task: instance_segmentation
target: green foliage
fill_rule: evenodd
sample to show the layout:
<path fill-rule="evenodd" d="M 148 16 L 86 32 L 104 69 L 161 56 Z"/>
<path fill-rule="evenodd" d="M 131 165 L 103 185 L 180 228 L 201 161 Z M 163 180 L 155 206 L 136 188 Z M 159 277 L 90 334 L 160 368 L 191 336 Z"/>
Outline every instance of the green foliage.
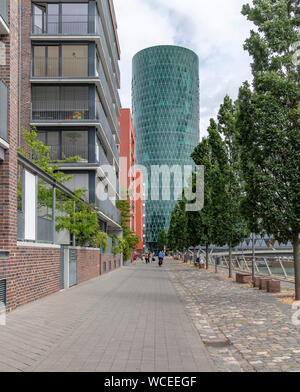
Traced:
<path fill-rule="evenodd" d="M 125 242 L 122 247 L 124 256 L 126 260 L 130 259 L 132 250 L 135 249 L 140 240 L 139 236 L 135 235 L 136 234 L 129 229 L 131 215 L 130 208 L 130 203 L 126 200 L 117 200 L 116 204 L 117 208 L 121 211 L 121 226 L 123 230 L 123 238 Z"/>
<path fill-rule="evenodd" d="M 101 231 L 96 231 L 95 238 L 94 242 L 96 247 L 99 248 L 104 252 L 107 250 L 109 244 L 108 242 L 108 238 L 109 238 L 108 234 Z"/>
<path fill-rule="evenodd" d="M 160 232 L 158 236 L 158 249 L 159 251 L 163 251 L 164 250 L 164 246 L 167 246 L 168 238 L 168 237 L 167 233 L 164 230 L 160 231 Z"/>
<path fill-rule="evenodd" d="M 296 279 L 296 297 L 300 299 L 299 235 L 300 229 L 300 141 L 300 64 L 295 62 L 295 43 L 300 40 L 299 32 L 300 24 L 300 13 L 299 0 L 281 0 L 275 1 L 255 0 L 252 7 L 248 4 L 243 7 L 242 13 L 257 26 L 257 32 L 252 31 L 250 37 L 246 40 L 245 48 L 252 57 L 253 84 L 252 89 L 247 82 L 241 88 L 239 94 L 238 138 L 241 150 L 241 162 L 243 177 L 245 184 L 245 196 L 243 202 L 243 211 L 250 221 L 252 231 L 267 233 L 283 243 L 291 240 L 294 246 Z"/>
<path fill-rule="evenodd" d="M 112 252 L 114 256 L 115 256 L 120 253 L 122 252 L 122 244 L 120 240 L 116 236 L 112 236 Z"/>
<path fill-rule="evenodd" d="M 175 251 L 182 251 L 188 247 L 188 236 L 187 221 L 187 217 L 185 211 L 185 204 L 183 201 L 179 201 L 172 212 L 171 216 L 169 229 L 168 234 L 168 248 Z"/>

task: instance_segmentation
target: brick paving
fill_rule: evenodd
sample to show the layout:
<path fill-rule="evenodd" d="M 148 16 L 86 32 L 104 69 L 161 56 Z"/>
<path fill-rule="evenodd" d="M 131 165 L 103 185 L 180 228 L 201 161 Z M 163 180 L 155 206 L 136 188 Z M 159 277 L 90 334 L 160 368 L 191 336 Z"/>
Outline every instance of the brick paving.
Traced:
<path fill-rule="evenodd" d="M 193 322 L 189 317 L 168 275 L 168 267 L 161 269 L 155 264 L 149 265 L 139 264 L 135 266 L 130 266 L 35 302 L 24 306 L 7 315 L 7 326 L 0 326 L 0 371 L 22 372 L 35 371 L 72 371 L 76 372 L 89 371 L 112 372 L 132 371 L 136 372 L 147 371 L 175 372 L 180 371 L 213 371 L 217 370 L 210 357 Z"/>
<path fill-rule="evenodd" d="M 224 279 L 212 272 L 203 271 L 179 262 L 171 261 L 165 267 L 175 288 L 185 307 L 187 313 L 196 327 L 210 355 L 219 371 L 254 372 L 300 372 L 300 328 L 292 325 L 292 311 L 291 306 L 283 304 L 277 301 L 276 296 L 245 286 Z"/>

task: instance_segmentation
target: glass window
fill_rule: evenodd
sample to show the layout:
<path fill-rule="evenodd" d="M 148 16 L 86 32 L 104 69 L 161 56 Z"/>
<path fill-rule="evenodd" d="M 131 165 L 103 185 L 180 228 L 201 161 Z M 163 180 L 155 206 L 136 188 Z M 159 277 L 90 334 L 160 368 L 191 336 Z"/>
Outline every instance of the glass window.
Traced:
<path fill-rule="evenodd" d="M 88 76 L 88 45 L 62 45 L 62 76 L 77 77 L 84 76 Z"/>
<path fill-rule="evenodd" d="M 48 76 L 51 77 L 55 76 L 59 76 L 59 50 L 58 46 L 48 46 Z"/>
<path fill-rule="evenodd" d="M 48 4 L 48 21 L 47 25 L 48 29 L 47 33 L 50 34 L 57 34 L 59 31 L 59 5 L 57 4 Z"/>
<path fill-rule="evenodd" d="M 45 33 L 45 29 L 46 11 L 46 4 L 42 4 L 38 5 L 37 4 L 33 4 L 33 33 L 36 34 L 41 34 Z"/>
<path fill-rule="evenodd" d="M 73 34 L 80 35 L 88 33 L 88 4 L 69 3 L 71 4 L 62 4 L 62 34 L 68 34 L 72 35 Z"/>
<path fill-rule="evenodd" d="M 82 161 L 88 161 L 88 131 L 62 131 L 62 158 L 65 159 L 78 156 L 80 157 Z"/>
<path fill-rule="evenodd" d="M 34 49 L 34 76 L 46 76 L 46 47 L 44 46 L 35 46 Z"/>

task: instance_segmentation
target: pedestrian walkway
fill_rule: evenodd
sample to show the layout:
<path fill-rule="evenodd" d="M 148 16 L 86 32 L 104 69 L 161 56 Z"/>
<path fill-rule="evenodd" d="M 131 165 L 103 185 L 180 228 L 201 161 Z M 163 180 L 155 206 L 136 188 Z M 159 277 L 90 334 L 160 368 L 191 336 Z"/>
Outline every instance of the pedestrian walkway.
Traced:
<path fill-rule="evenodd" d="M 167 268 L 172 282 L 185 306 L 186 312 L 192 320 L 213 360 L 219 371 L 278 372 L 283 371 L 300 372 L 300 326 L 293 325 L 292 317 L 295 312 L 290 305 L 283 304 L 277 300 L 277 295 L 273 295 L 223 279 L 212 271 L 208 272 L 179 262 L 170 262 Z"/>
<path fill-rule="evenodd" d="M 173 265 L 167 266 L 160 269 L 157 264 L 147 265 L 140 263 L 119 270 L 70 289 L 53 295 L 20 308 L 7 315 L 7 326 L 0 326 L 0 371 L 98 371 L 102 372 L 145 371 L 177 372 L 181 371 L 213 371 L 217 369 L 211 360 L 194 324 L 187 314 L 170 280 L 168 271 Z M 172 275 L 177 272 L 172 269 Z"/>

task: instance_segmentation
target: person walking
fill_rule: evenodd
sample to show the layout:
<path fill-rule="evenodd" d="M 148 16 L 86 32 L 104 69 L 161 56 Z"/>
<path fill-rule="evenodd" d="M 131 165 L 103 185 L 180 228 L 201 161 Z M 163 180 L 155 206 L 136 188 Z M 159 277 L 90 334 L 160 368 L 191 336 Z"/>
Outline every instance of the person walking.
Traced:
<path fill-rule="evenodd" d="M 133 257 L 133 262 L 135 263 L 137 260 L 137 255 L 135 251 Z"/>

